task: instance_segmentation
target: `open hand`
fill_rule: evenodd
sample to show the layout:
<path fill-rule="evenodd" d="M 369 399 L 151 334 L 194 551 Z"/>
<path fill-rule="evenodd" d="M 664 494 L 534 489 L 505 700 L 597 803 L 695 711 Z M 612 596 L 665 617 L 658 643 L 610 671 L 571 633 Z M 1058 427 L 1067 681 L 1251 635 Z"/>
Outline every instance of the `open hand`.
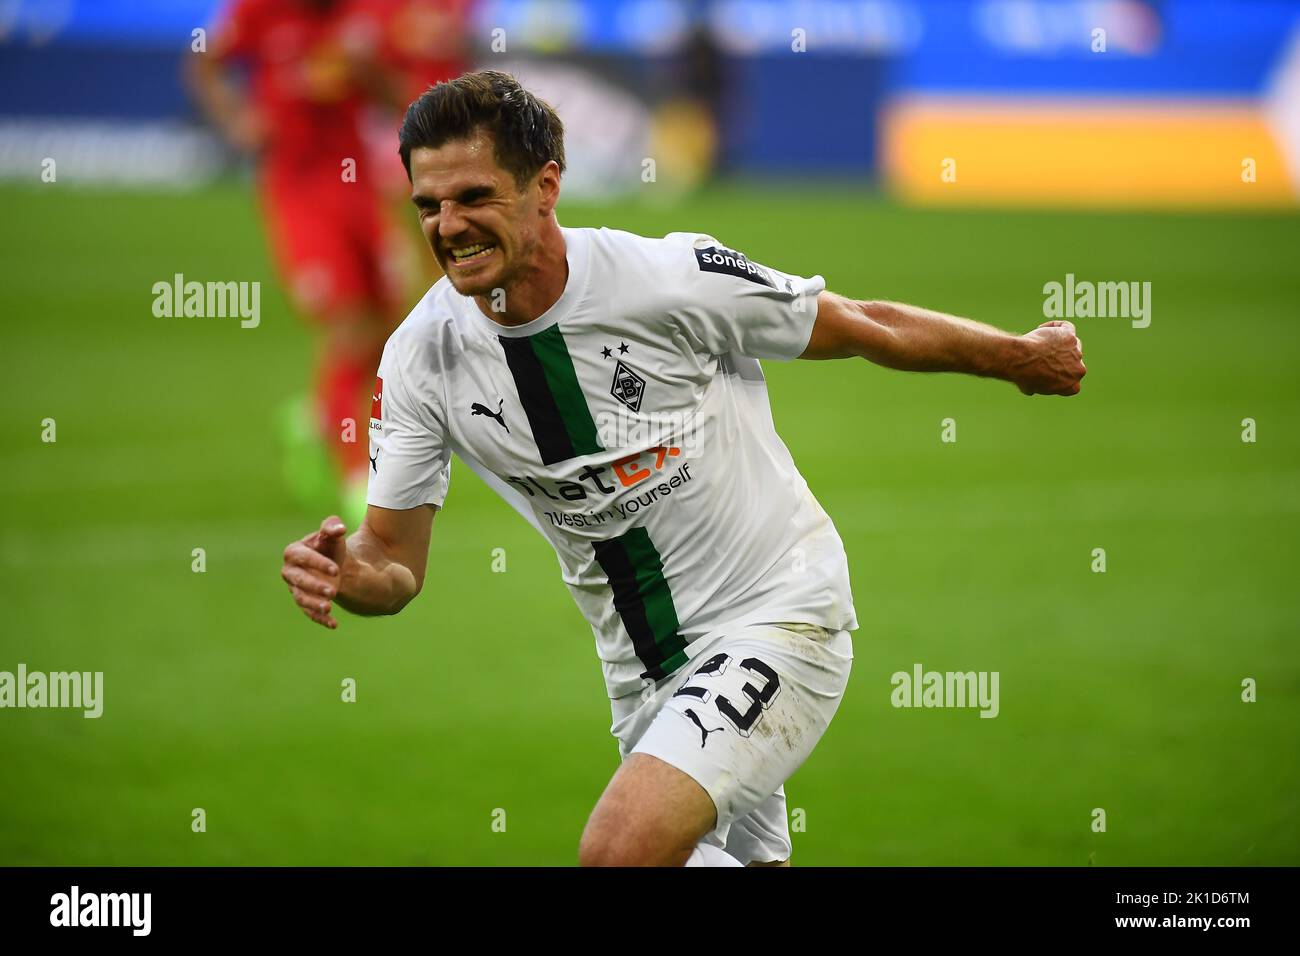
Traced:
<path fill-rule="evenodd" d="M 322 522 L 319 530 L 297 541 L 290 543 L 285 549 L 281 575 L 299 607 L 311 620 L 331 629 L 337 628 L 337 621 L 331 615 L 332 601 L 337 595 L 341 579 L 341 571 L 347 560 L 346 528 L 340 518 L 331 515 Z"/>

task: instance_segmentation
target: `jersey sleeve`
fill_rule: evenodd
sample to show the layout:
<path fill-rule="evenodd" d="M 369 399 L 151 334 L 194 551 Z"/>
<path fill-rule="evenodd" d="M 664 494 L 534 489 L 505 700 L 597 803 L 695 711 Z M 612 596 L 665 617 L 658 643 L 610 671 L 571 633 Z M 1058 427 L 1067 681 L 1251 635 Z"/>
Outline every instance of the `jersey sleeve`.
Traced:
<path fill-rule="evenodd" d="M 759 359 L 791 360 L 802 354 L 810 338 L 817 311 L 817 295 L 827 287 L 820 274 L 806 278 L 789 274 L 749 260 L 745 255 L 705 235 L 676 233 L 666 237 L 676 245 L 674 275 L 683 277 L 681 298 L 672 315 L 684 334 L 699 349 L 716 355 L 733 351 Z"/>
<path fill-rule="evenodd" d="M 390 342 L 385 350 L 372 400 L 370 425 L 370 468 L 367 498 L 369 504 L 396 510 L 407 510 L 424 504 L 443 505 L 449 486 L 451 453 L 447 443 L 440 399 L 434 395 L 422 395 L 408 387 L 408 376 L 399 353 Z"/>

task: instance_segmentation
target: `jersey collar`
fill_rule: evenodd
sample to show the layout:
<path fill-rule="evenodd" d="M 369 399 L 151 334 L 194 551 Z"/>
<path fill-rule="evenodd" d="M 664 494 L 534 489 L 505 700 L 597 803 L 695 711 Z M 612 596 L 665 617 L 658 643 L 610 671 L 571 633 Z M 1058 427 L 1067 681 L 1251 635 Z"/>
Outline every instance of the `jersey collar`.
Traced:
<path fill-rule="evenodd" d="M 477 324 L 491 335 L 511 338 L 532 336 L 556 324 L 573 312 L 584 298 L 588 283 L 589 245 L 585 230 L 560 227 L 564 238 L 569 272 L 563 292 L 548 310 L 533 320 L 518 326 L 507 326 L 494 321 L 482 312 L 472 298 L 465 298 L 466 305 Z"/>

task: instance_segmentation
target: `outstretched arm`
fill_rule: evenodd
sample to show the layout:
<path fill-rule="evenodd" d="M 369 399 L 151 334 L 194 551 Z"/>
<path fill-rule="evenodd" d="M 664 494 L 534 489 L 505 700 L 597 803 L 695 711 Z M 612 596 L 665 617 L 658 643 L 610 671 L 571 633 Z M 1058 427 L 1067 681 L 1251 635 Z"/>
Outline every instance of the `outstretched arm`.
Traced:
<path fill-rule="evenodd" d="M 438 506 L 424 505 L 408 510 L 392 510 L 370 506 L 360 528 L 348 538 L 343 521 L 334 515 L 324 520 L 319 530 L 285 547 L 282 575 L 300 609 L 315 622 L 332 629 L 338 626 L 331 614 L 332 602 L 354 613 L 365 616 L 396 614 L 420 592 L 424 581 L 431 527 Z"/>
<path fill-rule="evenodd" d="M 909 371 L 956 372 L 1002 379 L 1016 384 L 1025 394 L 1077 395 L 1086 369 L 1082 361 L 1082 348 L 1071 322 L 1057 321 L 1045 323 L 1025 335 L 1017 336 L 975 321 L 895 302 L 855 301 L 827 291 L 818 295 L 816 319 L 809 343 L 800 358 L 825 359 L 860 357 L 885 367 Z"/>
<path fill-rule="evenodd" d="M 230 144 L 241 151 L 256 153 L 263 147 L 267 132 L 261 119 L 247 98 L 232 80 L 227 66 L 220 56 L 226 41 L 223 31 L 214 39 L 212 52 L 192 52 L 186 61 L 183 75 L 186 87 L 205 115 L 218 129 Z"/>

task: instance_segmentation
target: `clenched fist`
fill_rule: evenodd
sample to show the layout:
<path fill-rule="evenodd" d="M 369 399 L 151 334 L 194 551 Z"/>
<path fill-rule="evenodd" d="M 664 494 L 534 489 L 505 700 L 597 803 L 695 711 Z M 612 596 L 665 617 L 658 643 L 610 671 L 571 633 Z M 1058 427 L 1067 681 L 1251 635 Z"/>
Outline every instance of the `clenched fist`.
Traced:
<path fill-rule="evenodd" d="M 285 549 L 281 575 L 299 607 L 311 620 L 331 629 L 337 628 L 337 622 L 331 615 L 332 601 L 337 595 L 341 578 L 341 570 L 347 561 L 346 529 L 340 518 L 332 515 L 321 522 L 320 530 L 289 544 Z"/>
<path fill-rule="evenodd" d="M 1071 322 L 1060 320 L 1045 322 L 1034 330 L 1019 337 L 1020 351 L 1009 371 L 1008 378 L 1026 394 L 1074 395 L 1079 393 L 1086 368 L 1082 360 L 1082 345 Z"/>

